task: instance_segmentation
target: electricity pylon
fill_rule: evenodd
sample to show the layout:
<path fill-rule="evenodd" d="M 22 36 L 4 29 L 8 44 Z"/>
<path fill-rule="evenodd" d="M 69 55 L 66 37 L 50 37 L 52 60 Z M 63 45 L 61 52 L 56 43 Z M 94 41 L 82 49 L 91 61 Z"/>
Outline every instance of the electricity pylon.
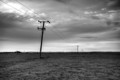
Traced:
<path fill-rule="evenodd" d="M 42 50 L 43 38 L 44 31 L 46 30 L 45 25 L 46 22 L 50 23 L 50 21 L 42 21 L 38 20 L 39 23 L 43 23 L 43 24 L 42 28 L 38 27 L 37 28 L 38 30 L 42 30 L 41 34 L 41 38 L 40 49 L 40 60 L 42 58 L 41 54 Z"/>

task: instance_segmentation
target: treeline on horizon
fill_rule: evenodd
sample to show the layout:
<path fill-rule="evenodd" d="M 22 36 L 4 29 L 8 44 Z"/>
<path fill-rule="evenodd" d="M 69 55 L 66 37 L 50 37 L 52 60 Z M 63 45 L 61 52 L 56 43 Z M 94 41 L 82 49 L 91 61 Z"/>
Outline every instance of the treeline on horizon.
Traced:
<path fill-rule="evenodd" d="M 78 53 L 84 54 L 84 53 L 88 54 L 92 53 L 90 54 L 95 54 L 98 53 L 96 54 L 101 53 L 107 54 L 110 53 L 108 54 L 113 53 L 115 54 L 116 53 L 120 53 L 120 52 L 115 52 L 105 51 L 107 52 L 103 51 L 105 52 L 99 51 L 100 52 L 94 51 L 92 52 L 41 52 L 44 53 L 54 53 L 58 54 L 61 53 L 59 54 L 65 53 L 69 53 L 76 54 L 74 53 L 80 54 Z M 26 52 L 16 51 L 14 52 L 0 52 L 1 53 L 35 53 L 33 54 L 38 53 L 40 52 Z"/>

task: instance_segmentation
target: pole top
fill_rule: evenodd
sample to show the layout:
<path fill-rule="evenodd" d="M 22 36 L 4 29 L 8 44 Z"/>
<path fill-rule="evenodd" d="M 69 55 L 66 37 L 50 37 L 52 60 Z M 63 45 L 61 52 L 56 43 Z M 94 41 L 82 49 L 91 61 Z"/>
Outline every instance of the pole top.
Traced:
<path fill-rule="evenodd" d="M 40 20 L 37 21 L 41 23 L 43 22 L 47 22 L 50 23 L 50 21 L 46 20 L 47 21 L 43 20 L 42 21 Z"/>

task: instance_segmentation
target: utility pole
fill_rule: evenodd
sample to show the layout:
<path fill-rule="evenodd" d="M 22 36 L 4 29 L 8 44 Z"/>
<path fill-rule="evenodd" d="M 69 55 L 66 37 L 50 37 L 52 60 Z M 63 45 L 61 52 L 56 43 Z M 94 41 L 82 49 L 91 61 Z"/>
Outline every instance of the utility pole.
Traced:
<path fill-rule="evenodd" d="M 79 52 L 79 45 L 77 45 L 77 52 Z"/>
<path fill-rule="evenodd" d="M 83 52 L 84 52 L 84 49 L 80 50 Z"/>
<path fill-rule="evenodd" d="M 46 22 L 49 23 L 51 22 L 49 21 L 42 21 L 38 20 L 38 22 L 43 24 L 42 28 L 38 27 L 37 28 L 38 30 L 42 30 L 41 34 L 41 38 L 40 47 L 40 60 L 42 57 L 41 55 L 42 51 L 43 38 L 44 31 L 46 30 L 45 25 Z"/>

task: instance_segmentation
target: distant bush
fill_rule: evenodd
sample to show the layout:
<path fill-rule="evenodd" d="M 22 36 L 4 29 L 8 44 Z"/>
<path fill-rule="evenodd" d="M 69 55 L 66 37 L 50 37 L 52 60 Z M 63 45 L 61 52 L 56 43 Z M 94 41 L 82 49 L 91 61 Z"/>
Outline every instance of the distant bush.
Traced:
<path fill-rule="evenodd" d="M 14 52 L 17 53 L 21 53 L 23 52 L 17 51 Z"/>

